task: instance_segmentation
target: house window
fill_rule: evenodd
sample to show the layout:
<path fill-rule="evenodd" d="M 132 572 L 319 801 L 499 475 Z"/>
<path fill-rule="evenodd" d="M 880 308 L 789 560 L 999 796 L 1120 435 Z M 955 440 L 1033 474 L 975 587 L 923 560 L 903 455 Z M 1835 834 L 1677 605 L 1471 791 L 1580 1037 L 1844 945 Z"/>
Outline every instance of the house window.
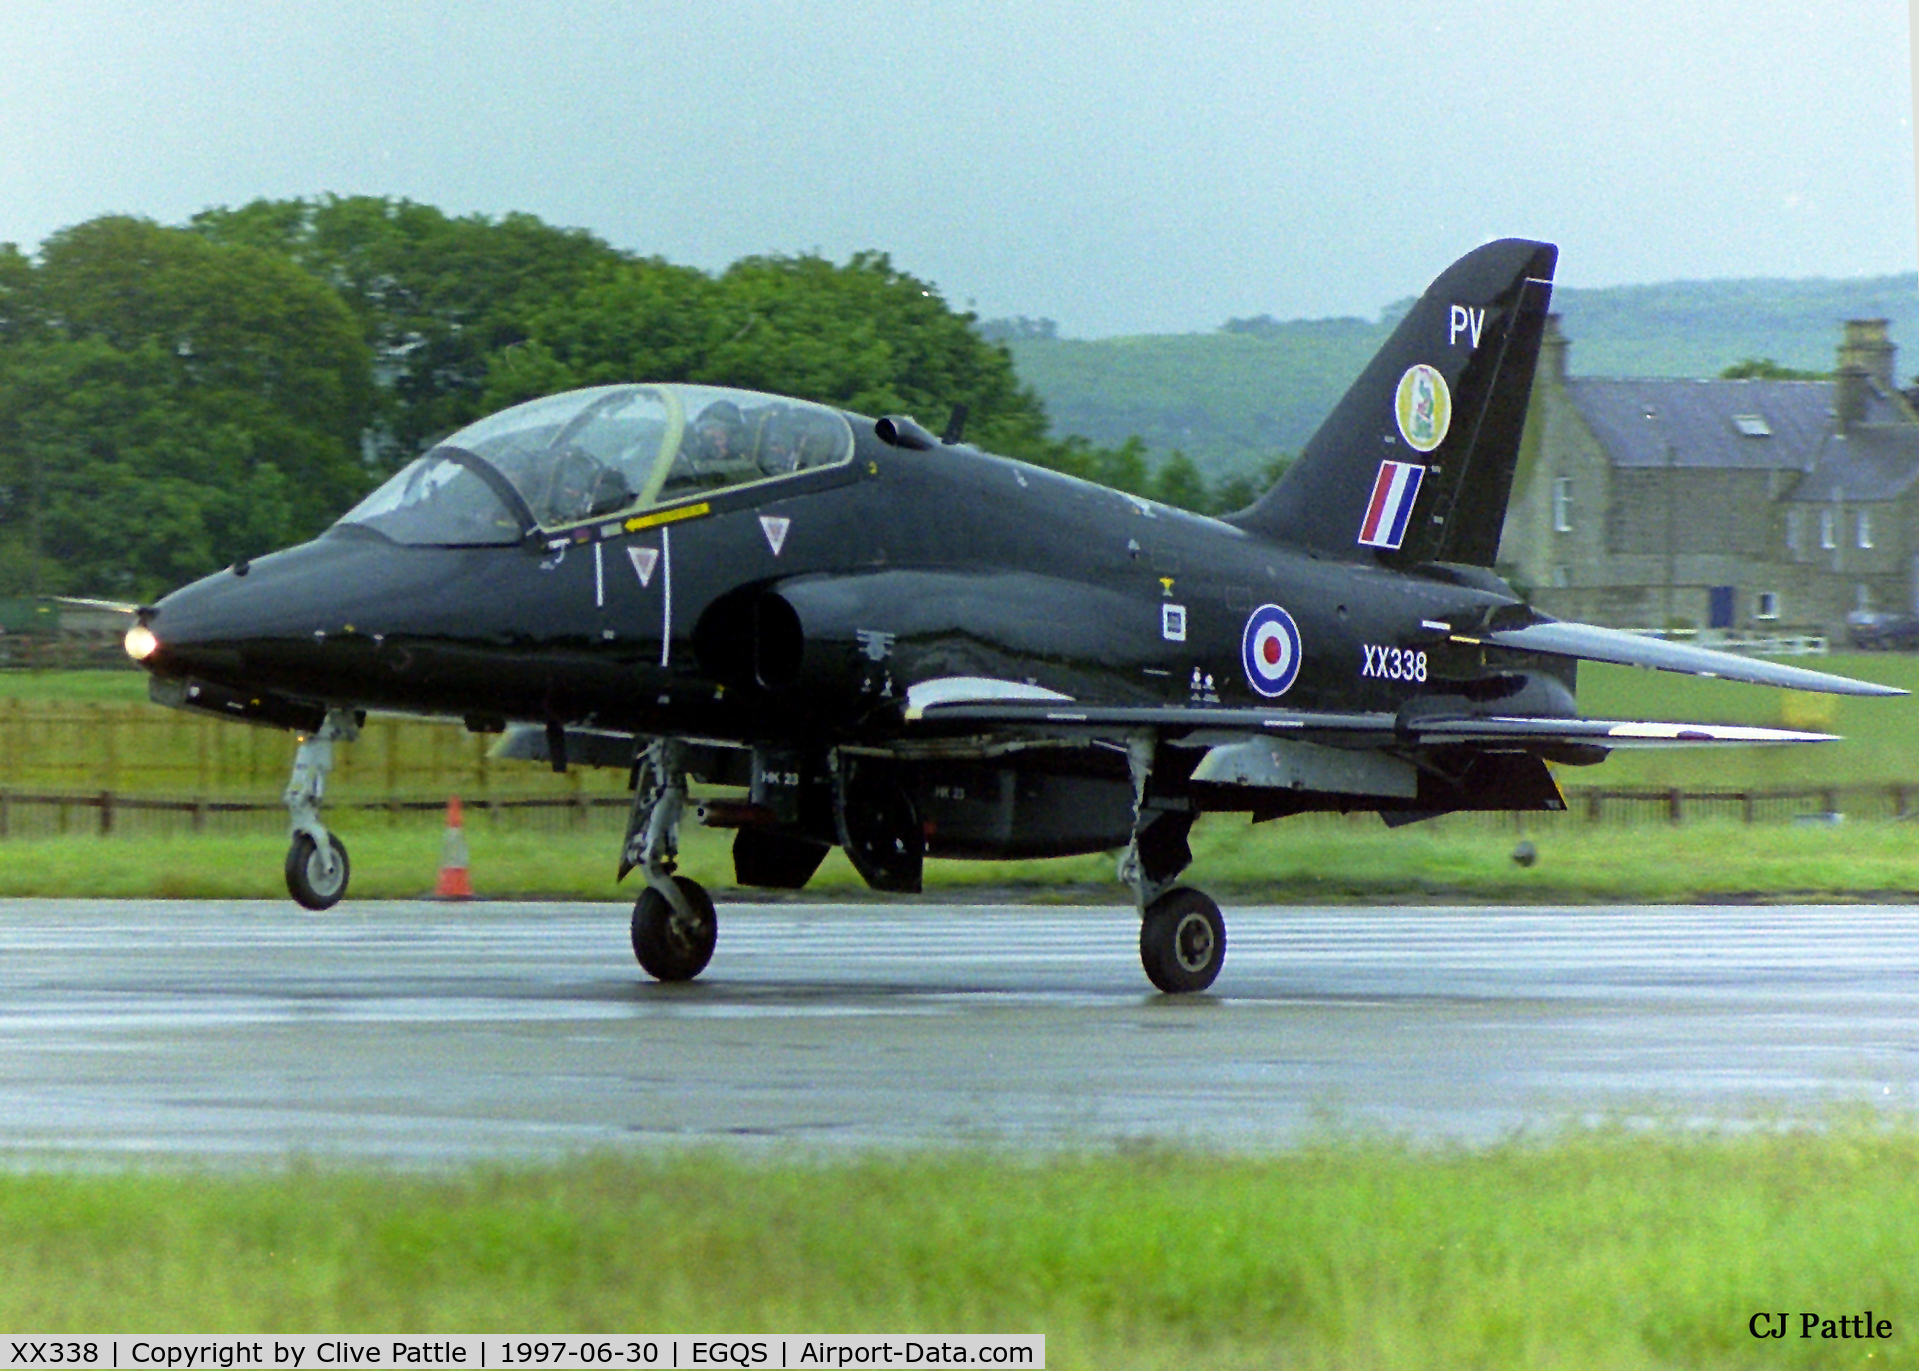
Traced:
<path fill-rule="evenodd" d="M 1820 511 L 1820 544 L 1823 549 L 1831 550 L 1837 547 L 1836 532 L 1836 515 L 1833 509 L 1825 509 Z"/>
<path fill-rule="evenodd" d="M 1801 512 L 1796 507 L 1787 510 L 1785 535 L 1787 550 L 1795 554 L 1800 551 L 1801 539 Z"/>
<path fill-rule="evenodd" d="M 1776 620 L 1779 616 L 1777 592 L 1763 591 L 1758 593 L 1756 600 L 1755 618 L 1762 620 Z"/>
<path fill-rule="evenodd" d="M 1552 493 L 1553 523 L 1554 532 L 1571 532 L 1571 490 L 1572 482 L 1570 478 L 1561 477 L 1554 480 Z"/>
<path fill-rule="evenodd" d="M 1871 549 L 1874 545 L 1872 535 L 1869 512 L 1861 510 L 1857 516 L 1856 546 L 1861 549 Z"/>

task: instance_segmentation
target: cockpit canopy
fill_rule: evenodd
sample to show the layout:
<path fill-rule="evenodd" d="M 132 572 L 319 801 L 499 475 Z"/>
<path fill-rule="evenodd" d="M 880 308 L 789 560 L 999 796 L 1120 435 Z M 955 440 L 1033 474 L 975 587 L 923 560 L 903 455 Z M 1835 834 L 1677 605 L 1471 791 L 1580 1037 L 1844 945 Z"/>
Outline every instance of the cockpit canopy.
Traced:
<path fill-rule="evenodd" d="M 516 405 L 460 430 L 390 479 L 340 520 L 339 524 L 364 526 L 406 544 L 476 545 L 517 543 L 534 527 L 548 532 L 850 462 L 855 439 L 844 415 L 823 406 L 753 392 L 709 386 L 665 384 L 608 386 L 564 393 Z"/>

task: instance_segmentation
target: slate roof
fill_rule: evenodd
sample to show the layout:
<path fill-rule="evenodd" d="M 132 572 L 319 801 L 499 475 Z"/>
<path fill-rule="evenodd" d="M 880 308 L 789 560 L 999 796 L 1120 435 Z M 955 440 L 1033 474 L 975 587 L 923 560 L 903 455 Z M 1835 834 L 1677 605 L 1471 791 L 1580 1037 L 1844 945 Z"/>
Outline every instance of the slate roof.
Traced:
<path fill-rule="evenodd" d="M 1919 425 L 1891 425 L 1855 426 L 1844 435 L 1830 434 L 1819 450 L 1814 468 L 1784 498 L 1797 502 L 1870 502 L 1896 500 L 1919 482 Z"/>
<path fill-rule="evenodd" d="M 1616 467 L 1793 471 L 1805 475 L 1783 498 L 1797 502 L 1882 501 L 1898 499 L 1919 483 L 1919 428 L 1892 398 L 1869 388 L 1864 417 L 1844 435 L 1836 430 L 1831 382 L 1819 381 L 1568 378 L 1566 393 Z M 1757 437 L 1741 432 L 1740 419 L 1755 415 L 1764 421 L 1770 436 Z"/>
<path fill-rule="evenodd" d="M 1833 428 L 1832 384 L 1820 381 L 1568 378 L 1565 393 L 1618 468 L 1682 468 L 1804 471 L 1810 469 Z M 1772 432 L 1767 438 L 1741 434 L 1735 416 L 1760 415 Z M 1894 417 L 1891 406 L 1875 395 L 1866 419 Z M 1873 405 L 1885 412 L 1875 416 Z"/>

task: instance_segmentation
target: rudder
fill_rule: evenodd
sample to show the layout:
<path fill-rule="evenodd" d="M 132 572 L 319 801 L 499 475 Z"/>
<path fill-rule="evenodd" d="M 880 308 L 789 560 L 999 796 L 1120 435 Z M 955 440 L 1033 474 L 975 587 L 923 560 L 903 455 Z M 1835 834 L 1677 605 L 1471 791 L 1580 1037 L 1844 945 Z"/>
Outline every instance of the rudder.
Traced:
<path fill-rule="evenodd" d="M 1374 557 L 1392 567 L 1451 561 L 1490 568 L 1496 557 L 1549 302 L 1557 249 L 1552 244 L 1509 238 L 1484 245 L 1460 258 L 1434 281 L 1331 413 L 1281 480 L 1258 502 L 1227 520 L 1260 536 L 1344 558 Z"/>

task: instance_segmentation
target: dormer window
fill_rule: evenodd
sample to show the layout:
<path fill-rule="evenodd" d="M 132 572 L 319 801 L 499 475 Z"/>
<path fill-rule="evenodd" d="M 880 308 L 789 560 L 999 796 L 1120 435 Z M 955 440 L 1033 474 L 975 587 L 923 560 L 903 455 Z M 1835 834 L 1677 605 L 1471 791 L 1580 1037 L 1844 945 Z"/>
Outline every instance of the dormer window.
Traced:
<path fill-rule="evenodd" d="M 1768 422 L 1763 416 L 1755 414 L 1739 414 L 1733 416 L 1732 421 L 1738 432 L 1745 437 L 1754 438 L 1766 438 L 1773 434 Z"/>

